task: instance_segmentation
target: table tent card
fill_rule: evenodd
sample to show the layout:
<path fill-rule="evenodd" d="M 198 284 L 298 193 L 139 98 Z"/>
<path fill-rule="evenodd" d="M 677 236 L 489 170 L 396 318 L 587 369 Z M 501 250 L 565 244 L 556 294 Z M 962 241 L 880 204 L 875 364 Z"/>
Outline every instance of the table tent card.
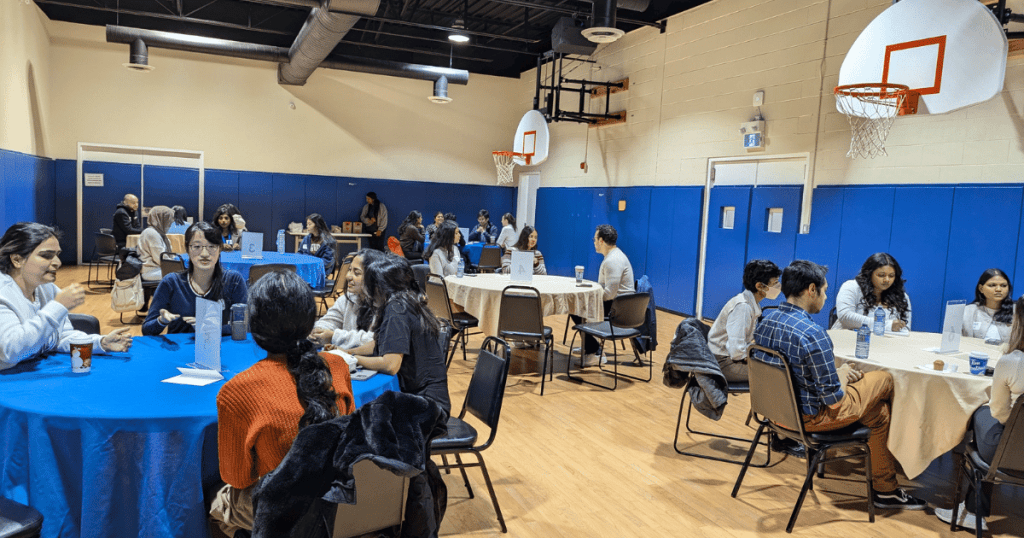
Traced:
<path fill-rule="evenodd" d="M 938 353 L 951 353 L 958 352 L 960 342 L 964 311 L 966 306 L 966 300 L 954 300 L 947 303 L 943 325 L 942 339 Z"/>
<path fill-rule="evenodd" d="M 532 251 L 513 251 L 511 254 L 511 267 L 510 278 L 512 281 L 525 282 L 532 282 L 534 254 Z"/>
<path fill-rule="evenodd" d="M 252 232 L 242 232 L 240 241 L 241 243 L 241 257 L 244 259 L 263 259 L 263 254 L 262 248 L 263 242 L 263 234 Z"/>
<path fill-rule="evenodd" d="M 219 301 L 211 301 L 201 298 L 196 298 L 196 323 L 195 327 L 196 333 L 195 362 L 188 366 L 221 372 L 220 355 L 220 350 L 223 314 L 223 304 Z"/>
<path fill-rule="evenodd" d="M 161 382 L 195 386 L 204 386 L 223 379 L 223 377 L 219 371 L 191 368 L 179 368 L 180 375 L 175 376 L 161 381 Z"/>

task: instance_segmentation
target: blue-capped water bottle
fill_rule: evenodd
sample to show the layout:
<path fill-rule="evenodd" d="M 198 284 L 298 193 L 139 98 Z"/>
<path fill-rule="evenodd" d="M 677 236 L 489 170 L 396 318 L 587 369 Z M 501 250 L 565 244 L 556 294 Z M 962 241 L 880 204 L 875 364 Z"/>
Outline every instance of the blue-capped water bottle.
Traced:
<path fill-rule="evenodd" d="M 869 354 L 870 337 L 871 332 L 865 322 L 857 332 L 857 335 L 855 351 L 855 357 L 858 359 L 867 359 Z"/>
<path fill-rule="evenodd" d="M 285 253 L 285 232 L 283 229 L 279 229 L 277 235 L 277 239 L 276 243 L 277 251 L 280 255 L 281 254 Z"/>
<path fill-rule="evenodd" d="M 873 330 L 874 334 L 880 336 L 884 335 L 886 322 L 886 313 L 884 309 L 880 306 L 875 309 L 874 316 Z"/>
<path fill-rule="evenodd" d="M 457 278 L 462 278 L 464 275 L 465 268 L 465 264 L 464 259 L 460 258 L 458 263 L 457 270 Z"/>

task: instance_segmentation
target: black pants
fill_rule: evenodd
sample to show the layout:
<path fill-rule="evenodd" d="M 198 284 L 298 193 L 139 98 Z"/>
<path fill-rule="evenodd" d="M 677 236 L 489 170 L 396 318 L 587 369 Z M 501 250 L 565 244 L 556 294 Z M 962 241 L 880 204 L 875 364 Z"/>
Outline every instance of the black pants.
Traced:
<path fill-rule="evenodd" d="M 584 354 L 593 354 L 599 352 L 600 346 L 596 338 L 589 335 L 583 335 L 583 346 Z M 603 314 L 606 319 L 611 307 L 612 301 L 604 301 L 603 306 Z M 574 324 L 579 324 L 585 322 L 580 316 L 574 315 L 569 315 Z"/>
<path fill-rule="evenodd" d="M 991 463 L 1001 438 L 1005 426 L 992 417 L 990 407 L 986 405 L 978 409 L 973 416 L 973 422 L 974 434 L 981 458 L 987 463 Z M 989 517 L 992 491 L 992 483 L 982 483 L 980 499 L 980 514 L 975 514 L 984 517 Z M 966 508 L 968 512 L 975 513 L 975 491 L 970 489 L 966 498 Z"/>
<path fill-rule="evenodd" d="M 368 241 L 369 249 L 370 248 L 384 252 L 390 252 L 387 248 L 387 240 L 386 236 L 383 231 L 378 237 L 375 232 L 371 232 L 371 236 Z"/>

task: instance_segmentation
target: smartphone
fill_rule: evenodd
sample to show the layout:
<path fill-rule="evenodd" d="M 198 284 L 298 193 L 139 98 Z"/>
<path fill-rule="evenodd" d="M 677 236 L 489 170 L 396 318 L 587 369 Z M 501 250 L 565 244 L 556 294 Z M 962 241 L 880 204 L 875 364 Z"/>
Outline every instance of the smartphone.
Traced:
<path fill-rule="evenodd" d="M 364 381 L 374 376 L 377 372 L 373 370 L 365 369 L 360 368 L 355 372 L 351 374 L 351 379 L 354 381 Z"/>

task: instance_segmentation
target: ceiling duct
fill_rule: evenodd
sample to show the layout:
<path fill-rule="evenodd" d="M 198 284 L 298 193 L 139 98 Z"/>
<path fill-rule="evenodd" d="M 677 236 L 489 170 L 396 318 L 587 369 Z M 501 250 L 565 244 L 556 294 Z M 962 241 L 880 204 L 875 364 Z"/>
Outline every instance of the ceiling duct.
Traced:
<path fill-rule="evenodd" d="M 332 13 L 331 9 L 374 16 L 379 6 L 379 0 L 325 0 L 322 6 L 313 8 L 289 51 L 289 62 L 279 65 L 278 76 L 280 84 L 303 85 L 316 69 L 324 61 L 345 35 L 359 19 L 357 15 L 336 13 Z"/>
<path fill-rule="evenodd" d="M 624 31 L 616 28 L 616 0 L 594 0 L 591 25 L 582 31 L 582 35 L 592 42 L 599 43 L 607 43 L 615 41 L 624 35 Z"/>
<path fill-rule="evenodd" d="M 632 11 L 643 12 L 647 10 L 650 4 L 650 0 L 617 0 L 616 5 L 618 9 L 623 9 Z M 593 2 L 593 0 L 584 0 L 588 2 Z"/>
<path fill-rule="evenodd" d="M 152 71 L 155 67 L 148 65 L 148 47 L 142 39 L 135 39 L 130 46 L 130 55 L 129 62 L 121 65 L 129 69 L 141 72 L 145 72 Z"/>
<path fill-rule="evenodd" d="M 446 77 L 442 76 L 434 82 L 434 90 L 432 95 L 427 98 L 432 102 L 438 104 L 448 104 L 453 100 L 448 95 L 448 82 Z"/>
<path fill-rule="evenodd" d="M 557 53 L 588 56 L 596 50 L 597 44 L 590 41 L 582 35 L 582 28 L 576 24 L 575 18 L 570 17 L 560 18 L 552 29 L 551 39 L 552 41 L 552 50 Z"/>

